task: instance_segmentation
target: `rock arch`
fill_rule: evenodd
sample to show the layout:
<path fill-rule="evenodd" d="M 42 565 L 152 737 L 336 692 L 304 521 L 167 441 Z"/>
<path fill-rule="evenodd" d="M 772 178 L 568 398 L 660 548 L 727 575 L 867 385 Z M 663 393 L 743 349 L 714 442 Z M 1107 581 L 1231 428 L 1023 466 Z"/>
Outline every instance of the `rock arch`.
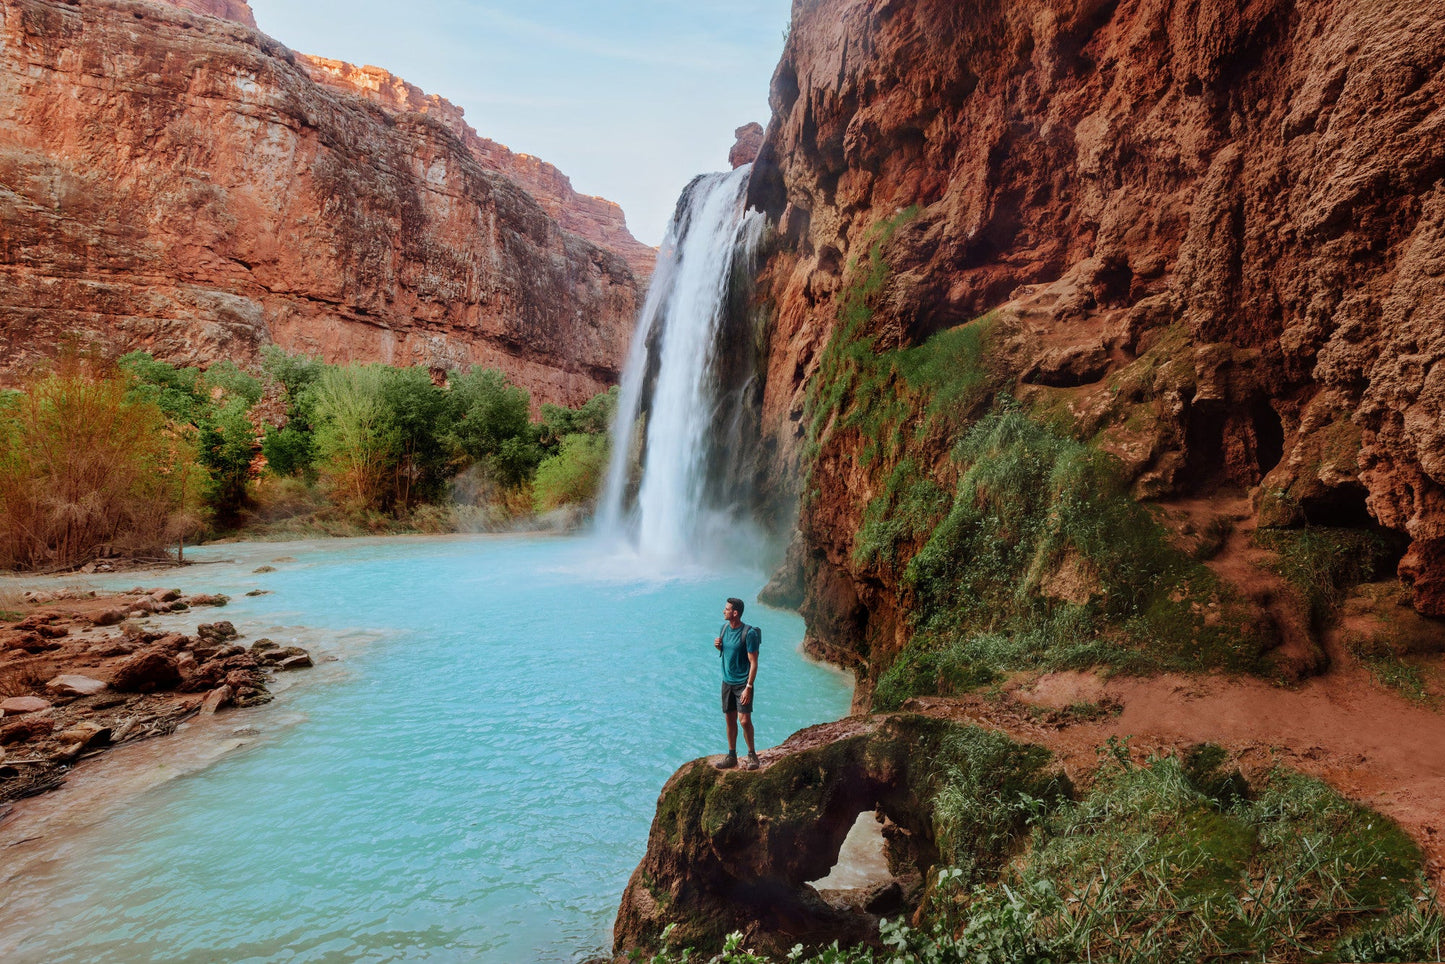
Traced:
<path fill-rule="evenodd" d="M 665 927 L 672 925 L 671 945 L 715 951 L 729 932 L 741 931 L 756 950 L 784 954 L 792 945 L 867 940 L 877 932 L 873 918 L 830 907 L 807 882 L 826 876 L 858 814 L 875 809 L 898 827 L 891 853 L 923 873 L 938 860 L 928 799 L 931 762 L 953 723 L 907 714 L 852 718 L 800 731 L 777 749 L 759 772 L 718 771 L 704 758 L 681 767 L 663 788 L 649 837 L 647 853 L 627 884 L 614 930 L 614 954 L 657 951 Z"/>

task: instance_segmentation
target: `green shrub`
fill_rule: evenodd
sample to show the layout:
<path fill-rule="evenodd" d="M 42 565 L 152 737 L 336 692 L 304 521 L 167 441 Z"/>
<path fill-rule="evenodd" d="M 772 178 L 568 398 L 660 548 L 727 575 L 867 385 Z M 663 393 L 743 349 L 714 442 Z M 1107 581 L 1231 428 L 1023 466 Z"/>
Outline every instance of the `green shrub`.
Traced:
<path fill-rule="evenodd" d="M 379 509 L 385 496 L 398 442 L 397 433 L 389 421 L 383 396 L 387 375 L 383 365 L 352 365 L 324 369 L 315 387 L 316 449 L 320 470 L 341 502 L 353 509 Z"/>
<path fill-rule="evenodd" d="M 1068 782 L 1044 770 L 1052 756 L 1041 747 L 1019 744 L 998 733 L 977 727 L 966 727 L 947 735 L 935 760 L 937 788 L 931 799 L 935 839 L 942 863 L 959 872 L 952 877 L 959 886 L 970 885 L 996 873 L 1011 854 L 1021 833 L 1067 795 Z"/>
<path fill-rule="evenodd" d="M 546 512 L 561 506 L 585 503 L 595 498 L 600 488 L 608 463 L 608 439 L 604 434 L 569 434 L 561 438 L 558 453 L 542 461 L 537 470 L 533 484 L 534 504 L 537 512 Z"/>
<path fill-rule="evenodd" d="M 1380 533 L 1360 529 L 1308 526 L 1298 529 L 1260 529 L 1255 536 L 1256 544 L 1277 553 L 1276 570 L 1296 588 L 1306 600 L 1312 622 L 1319 629 L 1334 615 L 1350 586 L 1375 579 L 1390 557 L 1390 545 Z"/>

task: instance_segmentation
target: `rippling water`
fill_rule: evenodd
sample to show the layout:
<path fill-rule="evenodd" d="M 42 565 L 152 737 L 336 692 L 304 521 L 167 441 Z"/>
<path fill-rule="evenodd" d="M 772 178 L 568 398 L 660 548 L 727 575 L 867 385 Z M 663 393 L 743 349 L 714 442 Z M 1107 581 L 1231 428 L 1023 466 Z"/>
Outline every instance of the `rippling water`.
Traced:
<path fill-rule="evenodd" d="M 104 821 L 8 883 L 0 904 L 0 954 L 6 961 L 574 961 L 606 950 L 617 899 L 643 851 L 658 789 L 681 762 L 725 748 L 717 699 L 718 660 L 711 644 L 726 595 L 752 598 L 764 576 L 744 569 L 644 574 L 582 540 L 481 537 L 226 546 L 197 551 L 195 558 L 239 560 L 138 581 L 228 592 L 237 598 L 222 614 L 253 638 L 263 634 L 341 656 L 266 708 L 228 716 L 261 729 L 249 746 L 192 775 L 161 784 L 107 811 Z M 800 657 L 801 620 L 754 604 L 744 617 L 764 630 L 757 719 L 760 747 L 776 744 L 797 728 L 847 712 L 849 679 Z M 97 586 L 127 587 L 139 579 L 129 575 Z M 250 588 L 273 589 L 271 596 L 243 598 Z M 265 562 L 279 571 L 252 575 Z"/>

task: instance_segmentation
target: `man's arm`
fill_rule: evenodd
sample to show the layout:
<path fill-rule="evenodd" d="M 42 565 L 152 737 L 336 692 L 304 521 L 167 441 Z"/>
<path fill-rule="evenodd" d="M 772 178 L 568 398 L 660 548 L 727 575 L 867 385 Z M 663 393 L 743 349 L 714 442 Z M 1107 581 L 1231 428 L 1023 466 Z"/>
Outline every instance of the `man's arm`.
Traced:
<path fill-rule="evenodd" d="M 748 652 L 749 668 L 749 673 L 746 688 L 752 690 L 758 669 L 758 653 L 755 651 Z"/>

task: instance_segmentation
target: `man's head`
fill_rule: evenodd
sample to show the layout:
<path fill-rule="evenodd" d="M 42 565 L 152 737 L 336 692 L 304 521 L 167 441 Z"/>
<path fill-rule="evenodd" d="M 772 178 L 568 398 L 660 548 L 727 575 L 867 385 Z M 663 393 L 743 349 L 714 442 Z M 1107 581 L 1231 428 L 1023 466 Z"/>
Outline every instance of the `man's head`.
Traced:
<path fill-rule="evenodd" d="M 726 601 L 724 612 L 724 618 L 731 620 L 742 616 L 744 609 L 744 604 L 742 600 L 735 597 L 729 597 Z"/>

